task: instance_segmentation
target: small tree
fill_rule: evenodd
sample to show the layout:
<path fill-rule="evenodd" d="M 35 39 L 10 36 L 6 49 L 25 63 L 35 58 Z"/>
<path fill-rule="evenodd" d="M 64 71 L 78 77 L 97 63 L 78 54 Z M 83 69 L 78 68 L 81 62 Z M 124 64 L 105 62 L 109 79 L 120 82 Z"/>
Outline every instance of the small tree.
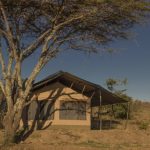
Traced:
<path fill-rule="evenodd" d="M 47 63 L 50 60 L 56 57 L 59 52 L 65 52 L 66 49 L 82 50 L 88 52 L 96 52 L 99 45 L 104 45 L 117 38 L 127 39 L 127 30 L 144 19 L 149 11 L 149 2 L 146 0 L 84 0 L 81 1 L 77 0 L 0 0 L 0 58 L 1 70 L 0 77 L 1 75 L 0 85 L 7 104 L 7 111 L 4 119 L 5 135 L 5 140 L 9 143 L 14 142 L 14 138 L 18 129 L 22 114 L 23 108 L 31 103 L 32 99 L 29 99 L 33 82 L 41 70 Z M 22 65 L 25 60 L 36 53 L 38 50 L 39 58 L 34 68 L 25 81 L 23 80 L 22 75 L 23 70 Z"/>
<path fill-rule="evenodd" d="M 129 102 L 133 101 L 132 100 L 132 98 L 128 96 L 128 95 L 124 93 L 127 89 L 121 89 L 121 90 L 116 87 L 121 86 L 125 86 L 128 82 L 128 80 L 126 78 L 122 80 L 118 80 L 111 78 L 110 78 L 106 80 L 106 84 L 108 89 L 112 92 L 119 96 L 120 97 L 121 97 Z M 113 109 L 113 113 L 115 117 L 115 118 L 119 118 L 124 119 L 127 117 L 128 110 L 128 106 L 125 104 L 116 104 L 118 105 L 114 105 Z M 131 116 L 130 112 L 129 115 L 128 113 L 129 117 Z"/>

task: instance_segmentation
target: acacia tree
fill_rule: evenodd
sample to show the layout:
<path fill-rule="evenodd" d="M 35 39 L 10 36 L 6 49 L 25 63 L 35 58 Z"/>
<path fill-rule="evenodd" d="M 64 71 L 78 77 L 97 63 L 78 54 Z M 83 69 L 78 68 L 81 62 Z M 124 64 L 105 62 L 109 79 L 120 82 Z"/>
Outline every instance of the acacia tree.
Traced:
<path fill-rule="evenodd" d="M 123 93 L 123 92 L 127 90 L 125 89 L 123 89 L 119 90 L 114 87 L 116 86 L 122 86 L 123 84 L 123 86 L 127 85 L 128 81 L 127 78 L 126 78 L 122 80 L 115 79 L 111 78 L 108 78 L 106 81 L 107 88 L 112 92 L 117 93 Z"/>
<path fill-rule="evenodd" d="M 127 78 L 126 78 L 122 80 L 115 79 L 111 78 L 110 78 L 106 80 L 106 84 L 108 89 L 112 92 L 119 96 L 120 97 L 121 97 L 129 102 L 132 102 L 133 99 L 125 93 L 124 92 L 128 89 L 120 89 L 120 86 L 126 86 L 128 82 Z M 113 106 L 113 111 L 112 109 L 115 118 L 119 118 L 123 119 L 127 118 L 127 114 L 129 118 L 131 117 L 131 113 L 129 110 L 129 114 L 128 113 L 128 108 L 127 104 L 123 104 L 124 103 L 120 104 L 117 104 Z"/>
<path fill-rule="evenodd" d="M 25 106 L 29 105 L 31 101 L 30 96 L 33 82 L 43 67 L 61 51 L 65 52 L 66 49 L 81 50 L 91 52 L 96 52 L 98 45 L 104 45 L 117 38 L 127 38 L 127 30 L 135 24 L 139 23 L 148 15 L 149 9 L 149 2 L 146 0 L 73 0 L 0 0 L 0 58 L 1 70 L 0 77 L 1 75 L 0 86 L 1 88 L 7 103 L 7 111 L 4 118 L 5 138 L 8 143 L 14 142 L 14 138 L 19 126 L 23 109 Z M 33 70 L 26 80 L 23 80 L 22 75 L 23 70 L 22 63 L 28 58 L 36 53 L 36 51 L 40 51 L 39 58 Z"/>

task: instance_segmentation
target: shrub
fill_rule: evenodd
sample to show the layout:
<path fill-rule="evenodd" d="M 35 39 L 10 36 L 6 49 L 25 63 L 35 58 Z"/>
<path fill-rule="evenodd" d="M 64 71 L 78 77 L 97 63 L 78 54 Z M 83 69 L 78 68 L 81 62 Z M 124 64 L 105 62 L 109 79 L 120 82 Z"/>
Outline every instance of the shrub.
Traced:
<path fill-rule="evenodd" d="M 147 130 L 149 126 L 149 122 L 143 121 L 139 123 L 139 129 L 142 130 Z"/>
<path fill-rule="evenodd" d="M 127 104 L 117 104 L 119 105 L 114 105 L 113 108 L 114 117 L 118 119 L 126 119 L 127 118 L 128 108 Z M 130 118 L 130 113 L 128 114 L 129 116 L 128 117 Z"/>

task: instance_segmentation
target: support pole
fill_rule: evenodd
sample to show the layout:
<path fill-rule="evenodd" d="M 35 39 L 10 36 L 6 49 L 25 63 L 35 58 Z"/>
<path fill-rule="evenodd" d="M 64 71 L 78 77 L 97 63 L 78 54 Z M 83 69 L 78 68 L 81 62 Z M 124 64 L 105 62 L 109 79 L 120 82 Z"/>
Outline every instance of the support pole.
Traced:
<path fill-rule="evenodd" d="M 100 94 L 99 105 L 99 113 L 98 111 L 99 116 L 98 119 L 99 117 L 99 122 L 100 132 L 102 129 L 102 122 L 101 111 L 102 99 L 101 92 L 100 90 Z"/>
<path fill-rule="evenodd" d="M 82 90 L 82 95 L 85 90 L 86 86 L 85 84 Z"/>
<path fill-rule="evenodd" d="M 127 119 L 126 117 L 125 129 L 127 129 L 128 122 L 129 118 L 129 109 L 130 103 L 128 101 L 127 106 L 127 117 L 126 115 Z"/>
<path fill-rule="evenodd" d="M 94 91 L 91 96 L 90 99 L 91 101 L 95 93 L 95 91 Z"/>
<path fill-rule="evenodd" d="M 72 88 L 74 84 L 74 82 L 72 82 L 70 86 L 70 88 Z"/>
<path fill-rule="evenodd" d="M 90 103 L 90 107 L 91 109 L 90 113 L 91 113 L 90 117 L 91 121 L 91 130 L 93 128 L 92 124 L 93 118 L 92 113 L 93 115 L 92 104 L 92 99 L 95 93 L 95 91 L 94 91 L 89 99 Z"/>
<path fill-rule="evenodd" d="M 110 113 L 110 129 L 112 129 L 112 122 L 113 118 L 112 120 L 113 116 L 113 105 L 112 103 L 110 110 L 111 108 Z"/>

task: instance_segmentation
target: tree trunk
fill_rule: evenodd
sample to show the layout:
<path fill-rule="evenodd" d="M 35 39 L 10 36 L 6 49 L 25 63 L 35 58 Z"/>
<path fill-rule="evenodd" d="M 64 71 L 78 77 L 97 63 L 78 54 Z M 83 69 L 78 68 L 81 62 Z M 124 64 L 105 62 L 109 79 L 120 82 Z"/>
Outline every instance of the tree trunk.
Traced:
<path fill-rule="evenodd" d="M 4 138 L 4 144 L 8 145 L 16 142 L 16 139 L 15 135 L 16 135 L 14 130 L 15 129 L 10 126 L 12 125 L 7 125 L 7 127 L 5 127 L 5 131 L 4 135 L 5 133 Z"/>
<path fill-rule="evenodd" d="M 13 115 L 9 113 L 7 113 L 4 120 L 4 130 L 5 128 L 4 136 L 4 144 L 8 145 L 7 144 L 9 145 L 9 144 L 17 142 L 15 141 L 15 137 L 16 133 L 14 126 L 13 128 Z"/>
<path fill-rule="evenodd" d="M 4 138 L 4 144 L 8 144 L 9 146 L 9 144 L 19 142 L 16 140 L 19 140 L 17 136 L 17 134 L 20 124 L 22 113 L 22 111 L 23 109 L 19 107 L 18 108 L 17 107 L 15 111 L 14 108 L 11 112 L 7 112 L 7 113 L 4 119 L 4 128 L 5 130 L 4 135 L 5 133 Z"/>

